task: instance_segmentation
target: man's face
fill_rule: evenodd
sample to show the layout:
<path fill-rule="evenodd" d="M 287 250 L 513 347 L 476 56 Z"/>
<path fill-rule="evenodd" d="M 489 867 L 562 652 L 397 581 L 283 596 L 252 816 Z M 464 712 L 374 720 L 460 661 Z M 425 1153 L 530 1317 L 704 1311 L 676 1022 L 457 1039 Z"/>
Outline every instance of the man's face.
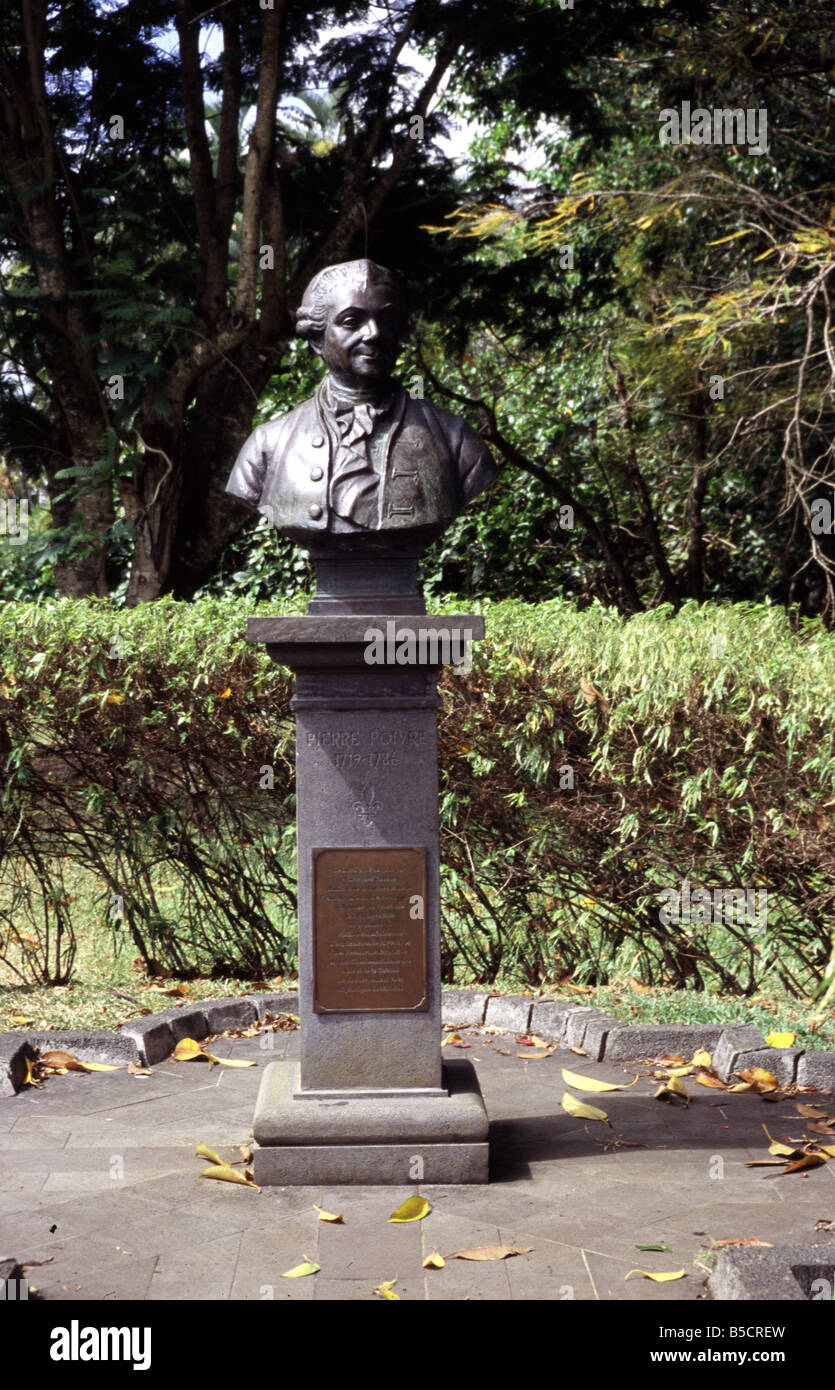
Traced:
<path fill-rule="evenodd" d="M 337 380 L 354 389 L 382 384 L 390 378 L 397 356 L 403 327 L 402 310 L 398 297 L 390 284 L 348 285 L 335 292 L 328 309 L 327 325 L 321 340 L 312 344 Z"/>

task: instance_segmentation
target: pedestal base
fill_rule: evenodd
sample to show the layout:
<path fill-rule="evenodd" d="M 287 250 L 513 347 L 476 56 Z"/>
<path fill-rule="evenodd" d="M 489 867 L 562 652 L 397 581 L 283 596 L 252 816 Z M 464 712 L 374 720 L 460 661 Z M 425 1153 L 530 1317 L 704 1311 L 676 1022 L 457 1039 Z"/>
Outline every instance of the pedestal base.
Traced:
<path fill-rule="evenodd" d="M 259 1092 L 254 1123 L 253 1176 L 258 1185 L 379 1185 L 482 1183 L 488 1182 L 488 1120 L 474 1067 L 465 1058 L 444 1062 L 443 1079 L 447 1094 L 380 1096 L 345 1091 L 341 1098 L 320 1099 L 299 1092 L 297 1063 L 275 1062 L 267 1068 Z"/>

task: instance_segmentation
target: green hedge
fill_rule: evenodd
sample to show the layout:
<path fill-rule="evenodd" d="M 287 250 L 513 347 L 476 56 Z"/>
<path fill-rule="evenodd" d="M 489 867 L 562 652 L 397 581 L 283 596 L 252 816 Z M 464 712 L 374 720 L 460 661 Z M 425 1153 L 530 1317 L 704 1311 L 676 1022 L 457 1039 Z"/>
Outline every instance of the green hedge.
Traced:
<path fill-rule="evenodd" d="M 445 977 L 603 983 L 624 970 L 644 981 L 751 994 L 770 976 L 798 995 L 820 986 L 832 946 L 835 636 L 812 623 L 795 632 L 782 609 L 760 604 L 687 606 L 676 615 L 664 607 L 626 620 L 608 609 L 553 602 L 484 604 L 489 640 L 477 645 L 470 674 L 444 671 L 440 725 Z M 288 966 L 295 950 L 293 742 L 290 677 L 242 637 L 248 614 L 300 611 L 304 600 L 247 606 L 237 599 L 203 599 L 189 605 L 166 600 L 127 611 L 100 600 L 8 604 L 0 614 L 0 757 L 7 767 L 0 818 L 0 908 L 6 964 L 43 980 L 67 978 L 78 910 L 65 890 L 66 865 L 79 864 L 101 884 L 96 909 L 131 939 L 150 970 L 262 977 Z M 696 887 L 768 891 L 767 923 L 663 922 L 659 895 L 686 880 Z"/>

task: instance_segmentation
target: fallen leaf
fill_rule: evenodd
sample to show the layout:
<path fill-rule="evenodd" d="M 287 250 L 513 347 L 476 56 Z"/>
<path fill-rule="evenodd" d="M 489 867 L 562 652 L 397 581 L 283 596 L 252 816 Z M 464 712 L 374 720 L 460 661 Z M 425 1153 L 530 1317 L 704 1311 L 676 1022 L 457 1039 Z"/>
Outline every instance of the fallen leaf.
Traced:
<path fill-rule="evenodd" d="M 253 1152 L 251 1147 L 247 1145 L 242 1145 L 238 1147 L 244 1163 L 248 1163 L 252 1160 Z"/>
<path fill-rule="evenodd" d="M 779 1084 L 777 1077 L 764 1068 L 755 1067 L 734 1073 L 743 1080 L 750 1083 L 759 1089 L 766 1090 L 775 1090 Z"/>
<path fill-rule="evenodd" d="M 693 1064 L 698 1067 L 709 1070 L 712 1068 L 712 1057 L 709 1051 L 703 1050 L 697 1050 L 692 1059 Z"/>
<path fill-rule="evenodd" d="M 498 1261 L 514 1256 L 523 1255 L 531 1252 L 534 1247 L 520 1247 L 501 1245 L 489 1245 L 450 1252 L 445 1259 L 462 1259 L 474 1261 Z"/>
<path fill-rule="evenodd" d="M 764 1124 L 762 1127 L 769 1141 L 769 1154 L 792 1158 L 798 1156 L 800 1152 L 795 1146 L 785 1144 L 779 1141 L 774 1140 L 770 1133 Z"/>
<path fill-rule="evenodd" d="M 42 1065 L 50 1070 L 60 1071 L 78 1071 L 85 1072 L 118 1070 L 120 1067 L 104 1064 L 84 1062 L 70 1053 L 59 1050 L 51 1050 L 41 1054 L 39 1060 Z"/>
<path fill-rule="evenodd" d="M 321 1267 L 306 1256 L 304 1258 L 305 1262 L 282 1274 L 280 1277 L 287 1278 L 299 1278 L 318 1273 Z"/>
<path fill-rule="evenodd" d="M 791 1048 L 796 1040 L 796 1034 L 792 1032 L 772 1032 L 767 1035 L 765 1041 L 767 1046 L 777 1048 Z"/>
<path fill-rule="evenodd" d="M 665 1054 L 652 1060 L 663 1065 L 670 1066 L 681 1065 L 685 1064 L 685 1058 L 677 1054 Z"/>
<path fill-rule="evenodd" d="M 247 1186 L 253 1188 L 260 1193 L 261 1189 L 252 1180 L 229 1165 L 221 1162 L 220 1164 L 207 1168 L 199 1175 L 203 1178 L 214 1179 Z"/>
<path fill-rule="evenodd" d="M 697 1083 L 707 1087 L 723 1090 L 729 1090 L 728 1084 L 721 1079 L 712 1069 L 704 1068 L 696 1073 L 694 1079 Z"/>
<path fill-rule="evenodd" d="M 695 1069 L 692 1063 L 684 1066 L 672 1068 L 669 1072 L 669 1077 L 681 1077 L 691 1075 Z"/>
<path fill-rule="evenodd" d="M 820 1121 L 829 1119 L 827 1112 L 816 1107 L 797 1102 L 796 1107 L 797 1113 L 803 1117 Z"/>
<path fill-rule="evenodd" d="M 207 1060 L 206 1055 L 201 1047 L 194 1039 L 188 1038 L 183 1038 L 177 1044 L 172 1055 L 175 1061 L 192 1060 Z"/>
<path fill-rule="evenodd" d="M 811 1121 L 807 1127 L 810 1131 L 831 1137 L 833 1132 L 832 1121 Z"/>
<path fill-rule="evenodd" d="M 417 1221 L 422 1219 L 430 1212 L 430 1203 L 423 1197 L 415 1193 L 414 1196 L 407 1198 L 395 1212 L 388 1218 L 388 1222 L 405 1223 Z"/>
<path fill-rule="evenodd" d="M 25 1063 L 26 1071 L 23 1078 L 23 1085 L 31 1085 L 38 1089 L 42 1088 L 43 1083 L 37 1076 L 35 1070 L 36 1062 L 33 1066 L 31 1059 L 25 1057 Z"/>
<path fill-rule="evenodd" d="M 816 1145 L 814 1150 L 811 1152 L 818 1152 L 826 1154 L 829 1157 L 835 1157 L 835 1145 Z"/>
<path fill-rule="evenodd" d="M 598 1108 L 588 1105 L 580 1101 L 567 1091 L 562 1098 L 561 1105 L 566 1112 L 574 1117 L 600 1121 L 608 1125 L 610 1124 L 607 1114 Z"/>
<path fill-rule="evenodd" d="M 380 1297 L 387 1301 L 402 1301 L 399 1294 L 393 1292 L 393 1286 L 397 1281 L 396 1276 L 393 1280 L 382 1282 L 373 1288 L 374 1293 Z"/>
<path fill-rule="evenodd" d="M 690 1098 L 685 1088 L 683 1080 L 679 1077 L 671 1076 L 665 1084 L 660 1087 L 653 1097 L 668 1103 L 674 1098 L 684 1099 L 685 1107 L 690 1104 Z"/>
<path fill-rule="evenodd" d="M 581 1047 L 577 1046 L 573 1046 L 569 1049 L 575 1054 L 586 1057 L 589 1055 L 587 1051 Z"/>
<path fill-rule="evenodd" d="M 11 1015 L 9 1020 L 13 1023 L 25 1025 L 31 1021 L 24 1016 Z"/>
<path fill-rule="evenodd" d="M 830 1231 L 835 1229 L 835 1219 L 823 1218 L 817 1218 L 814 1229 L 817 1231 Z"/>
<path fill-rule="evenodd" d="M 680 1271 L 672 1272 L 656 1273 L 638 1269 L 631 1270 L 623 1279 L 627 1280 L 634 1274 L 639 1274 L 655 1282 L 665 1282 L 677 1280 L 685 1276 L 685 1270 L 683 1267 Z"/>
<path fill-rule="evenodd" d="M 712 1243 L 712 1249 L 719 1249 L 731 1247 L 762 1247 L 773 1248 L 772 1242 L 764 1242 L 755 1237 L 726 1238 Z"/>
<path fill-rule="evenodd" d="M 217 1154 L 201 1142 L 196 1147 L 195 1152 L 195 1156 L 206 1158 L 213 1164 L 222 1167 L 229 1166 Z"/>
<path fill-rule="evenodd" d="M 758 1167 L 759 1166 L 774 1166 L 781 1167 L 785 1164 L 786 1158 L 782 1158 L 760 1159 L 756 1160 L 746 1161 L 744 1166 Z"/>
<path fill-rule="evenodd" d="M 256 1060 L 228 1058 L 221 1058 L 207 1052 L 205 1054 L 211 1065 L 218 1065 L 235 1068 L 247 1068 L 259 1065 Z"/>
<path fill-rule="evenodd" d="M 343 1215 L 331 1213 L 326 1211 L 316 1204 L 313 1204 L 314 1208 L 318 1213 L 318 1220 L 333 1223 L 343 1223 Z"/>
<path fill-rule="evenodd" d="M 637 1244 L 633 1247 L 640 1252 L 663 1252 L 670 1253 L 672 1248 L 667 1245 L 653 1244 L 640 1245 L 642 1244 Z"/>
<path fill-rule="evenodd" d="M 552 1048 L 544 1051 L 532 1051 L 528 1053 L 517 1053 L 517 1056 L 527 1061 L 532 1060 L 539 1060 L 551 1056 L 556 1049 Z"/>
<path fill-rule="evenodd" d="M 422 1268 L 428 1268 L 439 1269 L 445 1267 L 445 1261 L 443 1256 L 434 1248 L 422 1263 Z"/>
<path fill-rule="evenodd" d="M 784 1169 L 782 1174 L 776 1174 L 772 1176 L 779 1176 L 791 1173 L 803 1171 L 825 1164 L 828 1161 L 825 1155 L 817 1153 L 805 1153 L 801 1157 L 794 1161 L 789 1163 Z"/>
<path fill-rule="evenodd" d="M 566 1084 L 578 1090 L 588 1092 L 604 1092 L 619 1091 L 633 1086 L 639 1080 L 637 1075 L 631 1083 L 618 1084 L 605 1082 L 593 1077 L 586 1077 L 572 1072 L 562 1067 L 562 1077 Z"/>
<path fill-rule="evenodd" d="M 142 1076 L 148 1076 L 154 1074 L 151 1069 L 142 1067 L 131 1059 L 127 1065 L 127 1073 L 131 1075 Z"/>

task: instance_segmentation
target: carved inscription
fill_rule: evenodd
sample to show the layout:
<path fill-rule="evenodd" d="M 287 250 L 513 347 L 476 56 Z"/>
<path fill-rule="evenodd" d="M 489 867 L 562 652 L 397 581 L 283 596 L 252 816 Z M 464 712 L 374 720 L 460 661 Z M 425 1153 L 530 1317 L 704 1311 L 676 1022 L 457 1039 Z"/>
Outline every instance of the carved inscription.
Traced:
<path fill-rule="evenodd" d="M 426 926 L 426 854 L 425 847 L 313 849 L 314 1012 L 426 1011 L 427 1007 Z"/>
<path fill-rule="evenodd" d="M 394 729 L 373 731 L 369 733 L 342 730 L 324 731 L 316 733 L 308 732 L 306 736 L 308 748 L 328 749 L 334 767 L 338 769 L 373 769 L 394 768 L 400 766 L 406 751 L 414 752 L 428 748 L 430 735 L 427 730 Z"/>

